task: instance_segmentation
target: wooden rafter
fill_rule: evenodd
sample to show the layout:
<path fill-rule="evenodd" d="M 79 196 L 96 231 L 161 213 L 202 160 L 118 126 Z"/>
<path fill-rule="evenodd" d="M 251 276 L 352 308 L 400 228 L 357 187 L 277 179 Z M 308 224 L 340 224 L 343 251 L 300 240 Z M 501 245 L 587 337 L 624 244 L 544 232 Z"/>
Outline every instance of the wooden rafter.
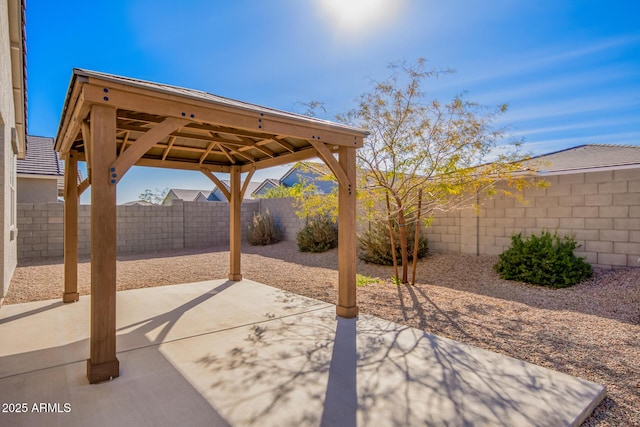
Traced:
<path fill-rule="evenodd" d="M 239 152 L 255 149 L 261 152 L 271 158 L 275 157 L 274 156 L 274 153 L 270 150 L 265 147 L 262 147 L 256 144 L 255 142 L 245 138 L 242 138 L 244 142 L 248 143 L 244 147 L 240 147 L 238 150 Z"/>
<path fill-rule="evenodd" d="M 216 144 L 219 149 L 227 158 L 231 164 L 235 165 L 236 163 L 236 162 L 235 158 L 232 157 L 220 143 L 216 142 Z"/>
<path fill-rule="evenodd" d="M 296 151 L 295 147 L 294 147 L 290 144 L 282 139 L 283 138 L 274 137 L 270 139 L 272 141 L 284 148 L 292 153 Z"/>
<path fill-rule="evenodd" d="M 140 137 L 121 155 L 116 159 L 111 168 L 112 183 L 117 183 L 132 166 L 151 148 L 160 140 L 164 138 L 170 133 L 184 125 L 187 122 L 183 119 L 168 117 L 162 122 L 153 127 Z"/>
<path fill-rule="evenodd" d="M 130 135 L 130 131 L 124 131 L 123 136 L 123 141 L 120 147 L 120 151 L 119 154 L 122 155 L 128 143 L 129 135 Z"/>
<path fill-rule="evenodd" d="M 228 146 L 221 144 L 225 149 L 229 150 L 230 153 L 237 156 L 241 157 L 252 163 L 256 162 L 256 158 L 242 153 Z"/>
<path fill-rule="evenodd" d="M 162 160 L 165 161 L 176 140 L 176 138 L 175 136 L 171 136 L 168 141 L 168 142 L 167 146 L 163 152 L 162 156 Z"/>
<path fill-rule="evenodd" d="M 199 164 L 202 165 L 202 164 L 209 154 L 214 147 L 217 143 L 215 141 L 211 141 L 208 146 L 204 153 L 202 155 L 199 160 Z"/>
<path fill-rule="evenodd" d="M 317 151 L 312 147 L 291 153 L 268 159 L 257 161 L 255 163 L 242 166 L 242 172 L 248 172 L 254 166 L 258 169 L 262 169 L 270 167 L 277 166 L 288 163 L 305 160 L 312 158 L 317 157 Z"/>

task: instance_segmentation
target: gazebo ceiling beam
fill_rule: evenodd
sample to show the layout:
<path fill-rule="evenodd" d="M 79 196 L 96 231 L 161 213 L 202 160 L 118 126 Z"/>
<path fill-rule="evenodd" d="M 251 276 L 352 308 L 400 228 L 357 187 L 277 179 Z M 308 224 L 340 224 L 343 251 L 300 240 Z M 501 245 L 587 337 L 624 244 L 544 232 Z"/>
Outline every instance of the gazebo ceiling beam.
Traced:
<path fill-rule="evenodd" d="M 107 86 L 121 86 L 110 82 L 102 86 L 100 81 L 91 79 L 97 84 L 84 83 L 83 92 L 85 101 L 94 104 L 108 105 L 120 109 L 135 111 L 144 111 L 149 114 L 168 117 L 183 118 L 205 123 L 225 125 L 233 129 L 237 128 L 241 130 L 261 132 L 274 135 L 289 136 L 305 140 L 314 140 L 327 141 L 334 145 L 347 146 L 357 148 L 361 147 L 363 139 L 360 132 L 350 132 L 322 124 L 308 124 L 294 118 L 289 118 L 263 112 L 259 112 L 241 109 L 194 100 L 186 100 L 178 96 L 166 95 L 159 97 L 153 92 L 138 88 L 131 88 L 123 86 L 119 88 Z"/>
<path fill-rule="evenodd" d="M 143 157 L 136 162 L 133 166 L 140 166 L 184 170 L 199 171 L 204 166 L 216 172 L 225 173 L 229 173 L 230 166 L 225 163 L 213 162 L 205 162 L 202 166 L 198 162 L 198 158 L 187 162 L 182 159 L 174 159 L 169 157 L 165 160 L 158 158 L 148 158 Z M 86 161 L 85 153 L 78 152 L 78 161 Z M 90 180 L 87 185 L 90 185 Z"/>
<path fill-rule="evenodd" d="M 231 164 L 235 165 L 236 163 L 236 162 L 235 158 L 230 155 L 221 143 L 216 142 L 217 146 L 221 152 L 225 155 Z"/>
<path fill-rule="evenodd" d="M 202 165 L 204 161 L 217 143 L 215 141 L 211 141 L 208 146 L 207 148 L 201 156 L 199 160 L 199 164 Z"/>
<path fill-rule="evenodd" d="M 175 142 L 176 138 L 175 136 L 171 136 L 169 139 L 167 146 L 164 151 L 162 157 L 162 161 L 166 160 L 167 157 L 173 146 Z"/>
<path fill-rule="evenodd" d="M 112 165 L 111 170 L 111 183 L 116 184 L 137 161 L 150 149 L 159 141 L 163 139 L 172 132 L 186 124 L 186 120 L 170 117 L 168 117 L 141 136 L 125 150 L 123 154 L 118 157 Z"/>
<path fill-rule="evenodd" d="M 258 169 L 262 169 L 275 166 L 279 166 L 285 164 L 310 159 L 318 156 L 317 151 L 312 147 L 304 149 L 292 153 L 278 156 L 278 157 L 257 161 L 252 164 L 243 165 L 241 168 L 241 172 L 249 172 L 254 165 Z"/>

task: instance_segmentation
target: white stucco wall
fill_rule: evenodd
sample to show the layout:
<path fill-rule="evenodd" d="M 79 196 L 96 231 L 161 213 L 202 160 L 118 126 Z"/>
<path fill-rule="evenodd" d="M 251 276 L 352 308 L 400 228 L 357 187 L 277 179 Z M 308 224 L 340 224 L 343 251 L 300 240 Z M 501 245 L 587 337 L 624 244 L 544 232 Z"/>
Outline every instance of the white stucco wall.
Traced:
<path fill-rule="evenodd" d="M 2 230 L 2 242 L 0 246 L 0 257 L 3 261 L 0 267 L 0 298 L 4 297 L 8 289 L 9 284 L 17 263 L 17 239 L 11 229 L 16 223 L 15 190 L 16 183 L 15 176 L 15 166 L 16 158 L 11 143 L 11 130 L 15 125 L 15 117 L 12 79 L 8 8 L 8 0 L 0 0 L 0 213 L 0 226 Z"/>

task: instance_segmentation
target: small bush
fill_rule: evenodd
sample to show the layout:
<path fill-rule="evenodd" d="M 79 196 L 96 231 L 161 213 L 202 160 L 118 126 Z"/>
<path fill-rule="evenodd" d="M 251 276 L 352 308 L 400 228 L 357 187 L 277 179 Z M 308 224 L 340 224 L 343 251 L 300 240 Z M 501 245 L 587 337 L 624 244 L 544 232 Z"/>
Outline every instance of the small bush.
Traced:
<path fill-rule="evenodd" d="M 249 226 L 248 233 L 248 242 L 252 245 L 268 245 L 276 243 L 280 241 L 282 236 L 280 229 L 276 226 L 270 213 L 267 209 L 264 214 L 258 212 L 254 213 L 252 222 Z"/>
<path fill-rule="evenodd" d="M 393 261 L 390 242 L 388 225 L 383 222 L 374 222 L 369 230 L 366 230 L 359 238 L 361 252 L 360 250 L 359 258 L 366 262 L 381 265 L 393 265 Z M 408 252 L 409 260 L 413 260 L 413 253 L 415 225 L 410 223 L 407 227 Z M 394 222 L 394 240 L 398 264 L 402 264 L 401 255 L 400 236 L 399 227 Z M 428 240 L 420 235 L 418 247 L 418 259 L 425 257 L 428 251 Z"/>
<path fill-rule="evenodd" d="M 591 276 L 593 268 L 582 258 L 576 257 L 573 252 L 577 246 L 576 240 L 569 237 L 560 238 L 556 232 L 552 237 L 549 232 L 545 232 L 539 237 L 532 235 L 529 239 L 523 240 L 520 233 L 512 236 L 512 244 L 510 248 L 500 255 L 500 261 L 493 267 L 503 279 L 520 281 L 557 288 L 570 287 Z"/>
<path fill-rule="evenodd" d="M 338 236 L 337 227 L 334 221 L 330 218 L 326 216 L 320 216 L 307 221 L 307 223 L 297 234 L 298 249 L 302 252 L 324 252 L 337 246 Z"/>

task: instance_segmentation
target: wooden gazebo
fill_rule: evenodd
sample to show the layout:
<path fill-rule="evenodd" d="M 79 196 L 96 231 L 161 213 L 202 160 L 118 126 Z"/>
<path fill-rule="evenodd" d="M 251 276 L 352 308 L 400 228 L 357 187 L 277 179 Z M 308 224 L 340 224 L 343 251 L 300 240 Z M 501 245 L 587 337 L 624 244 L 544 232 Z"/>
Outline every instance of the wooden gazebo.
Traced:
<path fill-rule="evenodd" d="M 228 199 L 230 207 L 230 263 L 229 280 L 241 281 L 241 200 L 255 170 L 316 157 L 322 159 L 335 175 L 339 185 L 339 292 L 336 310 L 339 317 L 357 316 L 355 275 L 356 255 L 355 207 L 356 149 L 362 146 L 366 131 L 331 122 L 254 105 L 193 90 L 90 71 L 75 69 L 66 98 L 55 146 L 65 162 L 64 254 L 64 302 L 77 301 L 78 221 L 79 195 L 91 185 L 91 315 L 90 356 L 87 362 L 87 375 L 91 384 L 119 376 L 119 363 L 116 357 L 116 186 L 132 165 L 200 171 L 209 177 Z M 86 161 L 88 177 L 78 185 L 77 161 Z M 213 173 L 227 173 L 231 176 L 229 191 Z M 247 173 L 243 184 L 240 176 Z"/>

